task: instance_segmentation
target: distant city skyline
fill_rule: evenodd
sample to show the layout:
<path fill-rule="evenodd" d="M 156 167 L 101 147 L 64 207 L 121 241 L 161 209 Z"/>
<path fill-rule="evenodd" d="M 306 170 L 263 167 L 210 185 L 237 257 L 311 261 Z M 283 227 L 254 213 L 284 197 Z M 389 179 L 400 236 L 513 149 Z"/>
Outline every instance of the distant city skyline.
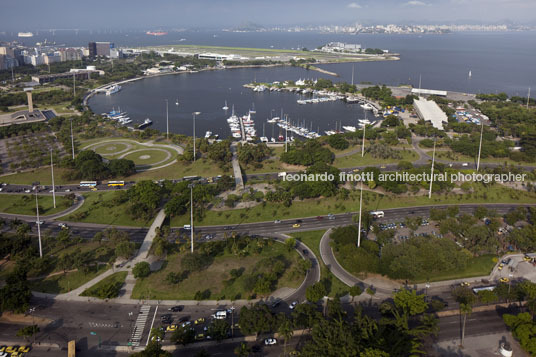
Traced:
<path fill-rule="evenodd" d="M 246 23 L 253 23 L 265 26 L 283 25 L 281 26 L 322 24 L 345 25 L 356 23 L 367 24 L 443 24 L 447 23 L 470 24 L 536 24 L 536 1 L 532 0 L 337 0 L 330 1 L 320 0 L 272 0 L 268 1 L 254 0 L 198 0 L 194 1 L 176 0 L 166 0 L 150 1 L 145 0 L 113 1 L 96 0 L 91 2 L 83 2 L 63 0 L 31 0 L 23 2 L 5 2 L 0 7 L 0 31 L 13 31 L 57 28 L 80 29 L 145 29 L 162 27 L 171 28 L 215 28 L 239 26 Z"/>

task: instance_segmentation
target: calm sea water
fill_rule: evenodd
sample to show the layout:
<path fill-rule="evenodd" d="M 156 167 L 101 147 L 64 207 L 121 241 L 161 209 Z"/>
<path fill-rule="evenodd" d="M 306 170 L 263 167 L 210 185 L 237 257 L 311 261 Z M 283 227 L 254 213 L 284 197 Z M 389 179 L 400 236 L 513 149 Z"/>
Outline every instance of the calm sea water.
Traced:
<path fill-rule="evenodd" d="M 29 45 L 46 40 L 71 46 L 87 46 L 88 41 L 112 41 L 118 46 L 141 46 L 171 44 L 189 44 L 276 48 L 315 48 L 331 41 L 339 41 L 386 49 L 401 54 L 401 61 L 359 63 L 355 65 L 355 83 L 364 81 L 391 85 L 408 84 L 418 87 L 421 76 L 423 88 L 478 93 L 504 91 L 511 95 L 526 95 L 528 87 L 536 88 L 536 71 L 533 66 L 536 55 L 536 32 L 484 33 L 460 33 L 445 35 L 351 35 L 306 33 L 233 33 L 217 31 L 191 32 L 170 32 L 167 36 L 155 37 L 146 35 L 142 32 L 97 32 L 47 31 L 37 33 L 33 38 L 19 39 Z M 262 121 L 283 109 L 295 121 L 305 122 L 308 127 L 313 123 L 313 129 L 320 127 L 321 131 L 334 128 L 337 121 L 344 125 L 355 125 L 355 119 L 365 116 L 359 107 L 338 102 L 300 106 L 296 104 L 297 95 L 286 93 L 268 93 L 256 94 L 242 88 L 242 84 L 250 82 L 256 77 L 257 81 L 267 81 L 322 77 L 351 82 L 352 64 L 328 64 L 321 66 L 339 74 L 337 78 L 295 68 L 250 69 L 207 72 L 149 79 L 125 86 L 121 92 L 109 97 L 97 96 L 89 102 L 96 112 L 104 112 L 118 106 L 127 111 L 136 122 L 141 122 L 147 116 L 155 121 L 155 128 L 165 130 L 165 98 L 169 98 L 170 116 L 170 131 L 190 134 L 192 130 L 191 115 L 192 111 L 201 111 L 197 124 L 198 132 L 203 135 L 207 129 L 226 136 L 228 131 L 224 118 L 228 116 L 221 109 L 226 99 L 230 107 L 233 103 L 239 114 L 243 114 L 255 103 L 258 134 L 262 134 Z M 0 41 L 17 39 L 15 33 L 0 34 Z M 271 125 L 265 126 L 266 136 L 271 136 Z M 178 108 L 174 104 L 178 95 L 180 103 Z M 467 77 L 470 70 L 473 77 Z"/>

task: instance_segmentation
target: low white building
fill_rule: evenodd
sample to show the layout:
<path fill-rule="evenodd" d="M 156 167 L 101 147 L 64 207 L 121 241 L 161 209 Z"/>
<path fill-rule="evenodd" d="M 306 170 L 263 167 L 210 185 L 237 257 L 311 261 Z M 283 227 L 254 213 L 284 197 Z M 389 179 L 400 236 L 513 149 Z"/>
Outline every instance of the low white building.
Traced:
<path fill-rule="evenodd" d="M 448 123 L 448 117 L 443 111 L 437 104 L 436 102 L 420 98 L 415 100 L 414 101 L 414 106 L 418 116 L 422 119 L 426 121 L 430 121 L 434 127 L 440 130 L 444 130 L 443 123 Z"/>

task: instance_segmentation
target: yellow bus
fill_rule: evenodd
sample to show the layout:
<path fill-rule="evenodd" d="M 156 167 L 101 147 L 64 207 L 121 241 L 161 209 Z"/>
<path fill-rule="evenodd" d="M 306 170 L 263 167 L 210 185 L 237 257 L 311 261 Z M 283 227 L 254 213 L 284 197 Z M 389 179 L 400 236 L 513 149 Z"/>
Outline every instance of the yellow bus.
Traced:
<path fill-rule="evenodd" d="M 124 181 L 109 181 L 107 185 L 109 186 L 107 187 L 111 187 L 124 186 Z"/>

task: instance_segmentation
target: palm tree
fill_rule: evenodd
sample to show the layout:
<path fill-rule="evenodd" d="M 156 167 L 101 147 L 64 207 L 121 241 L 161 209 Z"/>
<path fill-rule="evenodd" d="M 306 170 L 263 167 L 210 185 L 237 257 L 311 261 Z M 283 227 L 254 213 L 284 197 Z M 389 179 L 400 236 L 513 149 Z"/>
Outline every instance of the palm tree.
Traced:
<path fill-rule="evenodd" d="M 463 319 L 462 330 L 461 342 L 460 346 L 463 348 L 464 337 L 465 333 L 465 328 L 467 315 L 472 313 L 472 305 L 469 303 L 460 303 L 460 314 L 462 314 L 464 315 Z"/>
<path fill-rule="evenodd" d="M 284 338 L 284 355 L 286 355 L 286 349 L 287 343 L 292 337 L 294 332 L 293 329 L 292 325 L 291 320 L 286 317 L 285 317 L 279 326 L 278 330 L 278 334 Z"/>

